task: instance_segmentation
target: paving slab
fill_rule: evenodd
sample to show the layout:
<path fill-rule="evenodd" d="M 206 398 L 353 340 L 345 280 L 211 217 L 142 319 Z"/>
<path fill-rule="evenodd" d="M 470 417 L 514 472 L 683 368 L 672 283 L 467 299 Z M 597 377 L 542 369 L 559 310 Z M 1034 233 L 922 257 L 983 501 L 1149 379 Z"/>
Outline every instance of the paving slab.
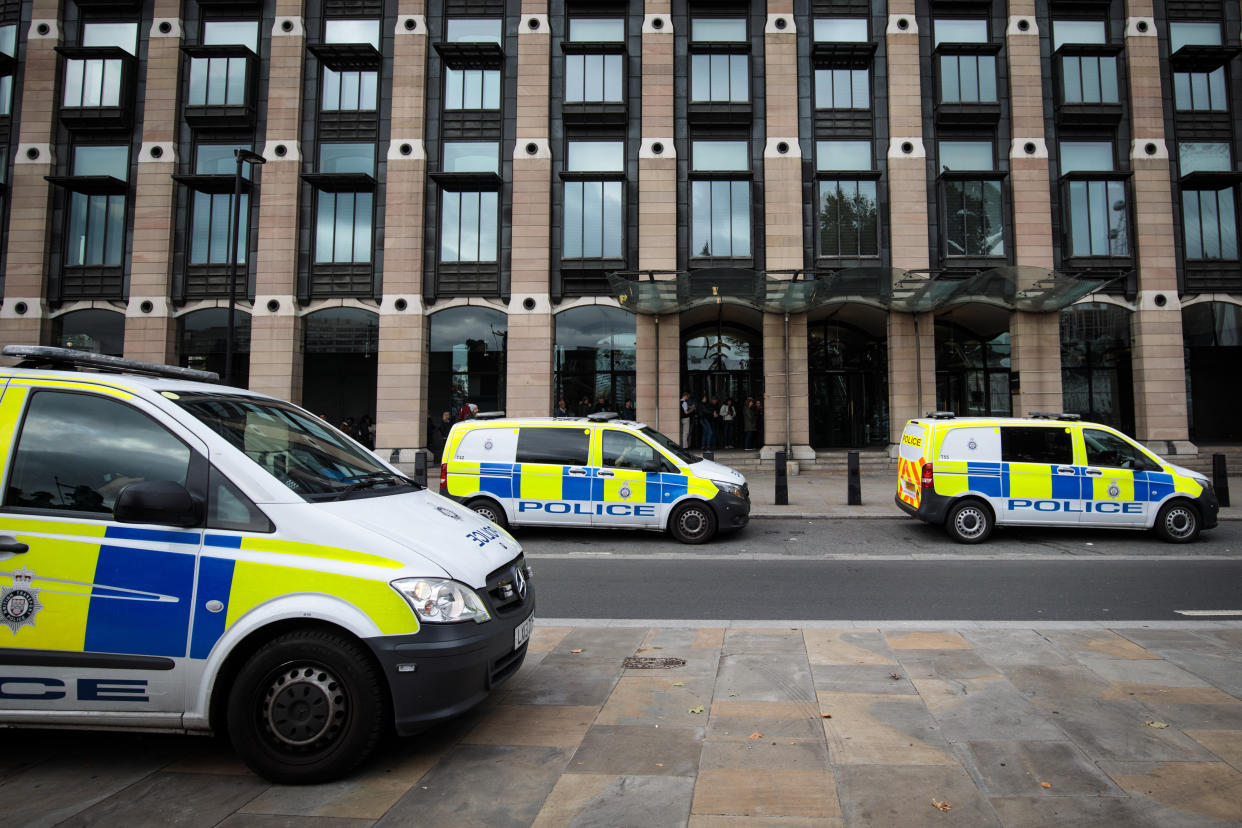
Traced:
<path fill-rule="evenodd" d="M 566 768 L 566 773 L 583 773 L 654 776 L 694 776 L 698 767 L 703 741 L 703 728 L 607 725 L 595 725 L 589 730 Z"/>
<path fill-rule="evenodd" d="M 1111 779 L 1070 741 L 971 741 L 962 746 L 966 767 L 986 794 L 993 796 L 1037 796 L 1050 797 L 1085 796 L 1120 796 L 1121 792 Z"/>
<path fill-rule="evenodd" d="M 836 773 L 843 814 L 847 825 L 864 825 L 870 828 L 904 828 L 933 825 L 978 828 L 1001 825 L 991 806 L 965 771 L 958 765 L 934 766 L 873 765 L 869 766 L 849 766 L 838 769 Z"/>
<path fill-rule="evenodd" d="M 205 775 L 161 772 L 150 775 L 58 824 L 67 828 L 79 826 L 122 825 L 132 828 L 163 828 L 168 825 L 213 827 L 257 796 L 268 786 L 259 778 L 236 775 Z"/>
<path fill-rule="evenodd" d="M 687 825 L 695 781 L 692 777 L 670 776 L 617 776 L 605 774 L 567 774 L 559 780 L 533 824 L 533 828 L 612 828 L 623 825 L 640 825 L 655 828 L 678 828 Z"/>

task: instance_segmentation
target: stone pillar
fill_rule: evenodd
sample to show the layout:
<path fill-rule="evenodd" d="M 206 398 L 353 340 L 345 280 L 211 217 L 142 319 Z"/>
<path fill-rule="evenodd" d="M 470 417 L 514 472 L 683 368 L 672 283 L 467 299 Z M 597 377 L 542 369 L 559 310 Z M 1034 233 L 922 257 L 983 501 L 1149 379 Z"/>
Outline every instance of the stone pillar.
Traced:
<path fill-rule="evenodd" d="M 427 324 L 421 295 L 425 173 L 424 126 L 427 27 L 421 0 L 405 0 L 400 4 L 395 30 L 393 63 L 391 141 L 387 152 L 386 169 L 383 299 L 380 311 L 376 414 L 376 448 L 385 458 L 395 449 L 399 463 L 414 463 L 413 450 L 426 445 L 428 359 Z M 413 30 L 406 26 L 412 20 Z"/>
<path fill-rule="evenodd" d="M 176 147 L 182 31 L 179 17 L 180 3 L 158 0 L 155 5 L 147 49 L 144 112 L 134 199 L 133 237 L 124 349 L 127 358 L 160 363 L 176 363 L 175 321 L 171 312 L 170 301 L 176 184 L 170 177 L 176 170 Z M 167 33 L 160 30 L 161 23 L 169 26 Z"/>
<path fill-rule="evenodd" d="M 886 34 L 889 94 L 890 144 L 887 157 L 889 202 L 891 264 L 897 278 L 903 270 L 926 270 L 929 266 L 929 242 L 924 230 L 927 226 L 926 154 L 923 143 L 922 98 L 918 29 L 913 0 L 894 0 L 889 6 L 890 14 Z M 934 320 L 932 314 L 890 313 L 888 319 L 889 443 L 896 444 L 907 420 L 935 408 L 935 371 Z"/>
<path fill-rule="evenodd" d="M 646 14 L 642 31 L 642 141 L 639 152 L 639 270 L 666 271 L 657 279 L 671 279 L 677 266 L 677 171 L 674 138 L 674 86 L 673 27 L 668 0 L 650 0 L 645 7 Z M 638 416 L 674 440 L 679 440 L 679 404 L 681 392 L 680 315 L 673 312 L 656 319 L 640 315 L 636 321 L 636 409 Z"/>
<path fill-rule="evenodd" d="M 1172 199 L 1169 151 L 1165 141 L 1162 86 L 1151 82 L 1160 72 L 1156 27 L 1150 0 L 1130 0 L 1127 4 L 1126 54 L 1133 142 L 1130 155 L 1136 224 L 1131 235 L 1138 267 L 1138 311 L 1133 318 L 1132 360 L 1137 438 L 1160 452 L 1171 454 L 1198 453 L 1188 441 L 1184 352 L 1176 269 L 1175 229 L 1171 209 Z M 1139 32 L 1136 25 L 1139 19 L 1147 20 L 1146 32 Z"/>
<path fill-rule="evenodd" d="M 45 262 L 51 207 L 50 186 L 43 177 L 55 173 L 55 159 L 52 152 L 55 123 L 55 98 L 59 35 L 58 19 L 59 3 L 54 0 L 34 0 L 27 37 L 20 111 L 13 114 L 19 126 L 9 195 L 10 199 L 8 243 L 3 285 L 3 303 L 0 307 L 0 343 L 43 345 L 48 332 Z M 41 26 L 47 26 L 47 34 L 38 33 Z"/>
<path fill-rule="evenodd" d="M 1010 183 L 1015 215 L 1013 244 L 1020 282 L 1032 281 L 1054 267 L 1048 161 L 1043 118 L 1044 84 L 1038 31 L 1033 0 L 1011 0 L 1009 23 L 1006 35 L 1009 67 L 1013 138 L 1010 154 Z M 1010 319 L 1011 369 L 1018 378 L 1018 391 L 1011 396 L 1014 415 L 1022 416 L 1031 411 L 1063 411 L 1061 379 L 1059 313 L 1013 313 Z M 1022 20 L 1028 25 L 1024 32 L 1018 25 Z"/>
<path fill-rule="evenodd" d="M 505 409 L 510 416 L 546 416 L 552 414 L 553 344 L 554 328 L 549 285 L 550 262 L 551 156 L 549 145 L 549 85 L 550 33 L 545 1 L 524 0 L 522 17 L 518 29 L 518 89 L 517 124 L 512 169 L 512 236 L 510 274 L 510 297 L 506 351 L 507 372 Z"/>
<path fill-rule="evenodd" d="M 302 321 L 297 317 L 298 209 L 301 152 L 299 143 L 304 51 L 304 27 L 299 0 L 278 0 L 271 34 L 267 105 L 267 134 L 262 153 L 267 163 L 254 171 L 258 179 L 259 230 L 256 257 L 256 298 L 252 314 L 249 388 L 298 403 L 302 395 Z"/>
<path fill-rule="evenodd" d="M 777 451 L 790 447 L 789 460 L 813 460 L 816 455 L 809 445 L 809 428 L 807 354 L 807 314 L 765 313 L 762 342 L 765 378 L 763 437 L 765 441 L 760 453 L 761 459 L 771 459 Z"/>

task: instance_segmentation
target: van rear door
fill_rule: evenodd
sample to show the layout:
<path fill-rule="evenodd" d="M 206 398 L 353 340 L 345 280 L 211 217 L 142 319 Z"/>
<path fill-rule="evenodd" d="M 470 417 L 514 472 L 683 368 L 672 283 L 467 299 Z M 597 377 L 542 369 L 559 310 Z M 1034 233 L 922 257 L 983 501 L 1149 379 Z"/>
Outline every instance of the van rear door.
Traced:
<path fill-rule="evenodd" d="M 899 453 L 898 496 L 904 502 L 917 509 L 921 500 L 921 471 L 926 455 L 925 451 L 929 437 L 929 429 L 926 423 L 911 419 L 906 425 L 899 444 Z"/>

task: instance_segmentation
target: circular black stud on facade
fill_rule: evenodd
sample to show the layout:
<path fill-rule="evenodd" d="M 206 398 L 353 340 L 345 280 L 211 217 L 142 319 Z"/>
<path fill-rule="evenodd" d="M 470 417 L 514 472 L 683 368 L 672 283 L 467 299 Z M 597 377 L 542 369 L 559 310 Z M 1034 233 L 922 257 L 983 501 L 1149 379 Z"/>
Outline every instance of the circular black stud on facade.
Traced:
<path fill-rule="evenodd" d="M 172 24 L 166 21 L 164 21 L 159 24 L 158 29 L 160 33 L 165 34 L 169 34 L 172 30 Z"/>
<path fill-rule="evenodd" d="M 522 305 L 523 308 L 528 311 L 532 311 L 536 308 L 536 303 L 535 299 L 528 297 L 523 300 Z"/>
<path fill-rule="evenodd" d="M 45 36 L 49 34 L 51 30 L 50 26 L 45 23 L 40 23 L 36 28 L 36 32 L 41 36 Z"/>
<path fill-rule="evenodd" d="M 663 18 L 659 17 L 654 17 L 651 24 L 653 29 L 658 30 L 662 29 L 664 25 Z"/>
<path fill-rule="evenodd" d="M 274 149 L 274 154 L 278 157 L 284 157 L 287 153 L 287 147 L 283 144 L 277 144 Z"/>
<path fill-rule="evenodd" d="M 528 20 L 527 26 L 530 30 L 534 31 L 538 30 L 540 26 L 540 22 L 538 18 L 533 17 Z"/>
<path fill-rule="evenodd" d="M 664 146 L 662 142 L 656 142 L 651 145 L 651 150 L 654 155 L 661 155 L 664 150 Z"/>
<path fill-rule="evenodd" d="M 411 17 L 412 18 L 407 18 L 404 22 L 404 28 L 408 31 L 415 31 L 417 28 L 417 23 L 416 19 Z"/>
<path fill-rule="evenodd" d="M 279 301 L 275 299 L 271 299 L 266 303 L 266 307 L 268 311 L 274 313 L 278 311 L 280 307 Z"/>
<path fill-rule="evenodd" d="M 1141 20 L 1136 23 L 1136 30 L 1140 33 L 1146 33 L 1149 28 L 1147 21 Z"/>
<path fill-rule="evenodd" d="M 908 30 L 910 24 L 907 18 L 902 17 L 898 19 L 896 24 L 898 29 L 901 31 L 905 31 Z"/>
<path fill-rule="evenodd" d="M 142 313 L 147 314 L 151 313 L 154 309 L 154 306 L 152 302 L 148 300 L 145 300 L 141 302 L 139 307 Z"/>
<path fill-rule="evenodd" d="M 912 142 L 906 141 L 901 144 L 901 150 L 903 154 L 911 154 L 914 150 L 914 146 Z"/>
<path fill-rule="evenodd" d="M 399 147 L 400 154 L 404 156 L 408 156 L 412 153 L 413 149 L 412 145 L 409 143 L 402 143 Z"/>
<path fill-rule="evenodd" d="M 403 298 L 399 298 L 394 301 L 394 307 L 397 311 L 401 312 L 406 310 L 408 306 L 407 300 Z"/>
<path fill-rule="evenodd" d="M 24 302 L 17 302 L 14 306 L 14 312 L 18 315 L 25 315 L 28 310 L 28 305 Z"/>
<path fill-rule="evenodd" d="M 525 152 L 529 155 L 533 156 L 537 154 L 539 149 L 538 145 L 534 142 L 528 142 L 525 146 Z"/>
<path fill-rule="evenodd" d="M 37 160 L 40 156 L 40 152 L 38 148 L 32 147 L 26 151 L 26 156 L 30 161 Z"/>
<path fill-rule="evenodd" d="M 1026 142 L 1023 147 L 1024 152 L 1028 155 L 1034 155 L 1037 149 L 1037 145 L 1033 142 Z"/>
<path fill-rule="evenodd" d="M 1017 21 L 1017 26 L 1018 30 L 1022 32 L 1026 32 L 1030 30 L 1030 21 L 1024 18 Z"/>
<path fill-rule="evenodd" d="M 293 31 L 294 26 L 291 20 L 286 20 L 281 22 L 281 30 L 287 33 Z"/>
<path fill-rule="evenodd" d="M 787 25 L 787 19 L 783 17 L 779 17 L 774 20 L 774 25 L 777 30 L 784 30 Z"/>
<path fill-rule="evenodd" d="M 783 155 L 788 153 L 790 148 L 787 142 L 782 141 L 777 143 L 776 149 L 779 154 Z"/>
<path fill-rule="evenodd" d="M 1148 156 L 1152 156 L 1156 154 L 1158 149 L 1157 145 L 1153 142 L 1147 142 L 1144 147 L 1144 151 Z"/>
<path fill-rule="evenodd" d="M 1158 307 L 1165 307 L 1168 301 L 1167 297 L 1163 293 L 1157 294 L 1154 298 L 1154 304 Z"/>
<path fill-rule="evenodd" d="M 163 148 L 157 145 L 151 147 L 149 153 L 151 157 L 157 159 L 162 157 L 163 153 Z"/>

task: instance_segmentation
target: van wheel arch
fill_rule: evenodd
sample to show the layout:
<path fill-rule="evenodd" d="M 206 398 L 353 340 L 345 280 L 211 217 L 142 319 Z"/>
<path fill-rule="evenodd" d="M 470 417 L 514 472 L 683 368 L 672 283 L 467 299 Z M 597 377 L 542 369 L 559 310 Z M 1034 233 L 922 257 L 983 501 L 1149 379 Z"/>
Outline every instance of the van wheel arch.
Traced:
<path fill-rule="evenodd" d="M 1152 527 L 1153 532 L 1162 540 L 1172 543 L 1190 543 L 1198 537 L 1202 523 L 1202 516 L 1197 506 L 1189 498 L 1177 497 L 1167 501 L 1160 507 Z"/>
<path fill-rule="evenodd" d="M 508 519 L 502 506 L 495 500 L 489 497 L 482 496 L 472 498 L 465 503 L 466 507 L 486 518 L 503 529 L 508 529 Z"/>
<path fill-rule="evenodd" d="M 968 495 L 953 502 L 946 513 L 944 527 L 949 537 L 960 543 L 971 544 L 981 543 L 989 537 L 996 525 L 996 515 L 988 501 Z"/>
<path fill-rule="evenodd" d="M 688 544 L 700 544 L 709 541 L 717 532 L 717 521 L 713 509 L 707 502 L 696 499 L 688 499 L 679 503 L 671 510 L 667 526 L 669 532 L 677 541 Z"/>

